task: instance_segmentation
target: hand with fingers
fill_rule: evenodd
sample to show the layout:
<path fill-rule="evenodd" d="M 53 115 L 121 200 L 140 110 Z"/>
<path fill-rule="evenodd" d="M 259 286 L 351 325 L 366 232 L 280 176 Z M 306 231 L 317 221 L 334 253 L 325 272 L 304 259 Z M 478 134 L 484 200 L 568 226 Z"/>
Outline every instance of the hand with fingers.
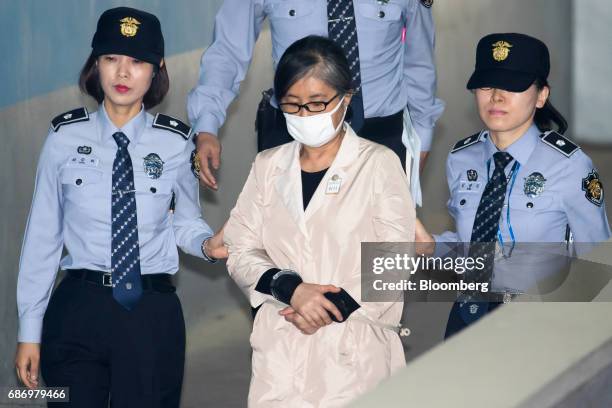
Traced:
<path fill-rule="evenodd" d="M 434 253 L 435 247 L 435 241 L 433 237 L 426 229 L 420 220 L 417 217 L 415 225 L 415 232 L 416 250 L 417 254 L 430 256 Z"/>
<path fill-rule="evenodd" d="M 199 132 L 197 138 L 196 143 L 197 153 L 199 160 L 199 171 L 200 181 L 206 186 L 213 190 L 218 190 L 218 185 L 212 170 L 218 170 L 220 165 L 221 145 L 217 137 L 211 133 L 203 132 Z"/>
<path fill-rule="evenodd" d="M 34 389 L 38 387 L 38 380 L 40 356 L 40 343 L 26 343 L 20 342 L 18 345 L 15 360 L 15 364 L 18 380 L 30 389 Z"/>
<path fill-rule="evenodd" d="M 319 328 L 319 327 L 311 325 L 300 315 L 290 306 L 289 306 L 279 311 L 279 315 L 283 316 L 287 322 L 291 323 L 299 330 L 306 335 L 311 335 L 315 333 Z"/>
<path fill-rule="evenodd" d="M 214 259 L 226 259 L 228 256 L 228 251 L 227 247 L 224 243 L 223 239 L 225 224 L 221 229 L 205 242 L 204 248 L 205 254 Z"/>
<path fill-rule="evenodd" d="M 295 290 L 291 299 L 290 304 L 294 311 L 310 326 L 320 328 L 332 323 L 330 312 L 338 321 L 342 321 L 342 314 L 334 304 L 323 295 L 328 292 L 337 293 L 341 291 L 341 288 L 331 285 L 323 285 L 308 283 L 301 283 Z"/>

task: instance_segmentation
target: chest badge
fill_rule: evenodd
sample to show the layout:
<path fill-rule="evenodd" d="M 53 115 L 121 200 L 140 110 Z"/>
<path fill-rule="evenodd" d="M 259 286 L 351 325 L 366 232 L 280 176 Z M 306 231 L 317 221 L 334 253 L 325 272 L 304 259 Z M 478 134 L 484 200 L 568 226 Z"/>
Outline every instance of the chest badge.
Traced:
<path fill-rule="evenodd" d="M 334 174 L 330 179 L 328 182 L 326 189 L 326 194 L 338 194 L 339 191 L 342 183 L 342 179 L 338 174 Z"/>
<path fill-rule="evenodd" d="M 544 185 L 547 180 L 544 177 L 541 173 L 537 172 L 532 172 L 529 176 L 525 178 L 524 185 L 524 194 L 530 198 L 538 197 L 544 190 Z"/>
<path fill-rule="evenodd" d="M 472 169 L 468 170 L 467 171 L 467 177 L 468 181 L 473 182 L 478 180 L 478 175 L 476 170 Z"/>
<path fill-rule="evenodd" d="M 77 152 L 80 154 L 88 155 L 92 152 L 92 148 L 89 146 L 80 146 L 77 148 Z"/>
<path fill-rule="evenodd" d="M 155 153 L 149 153 L 144 159 L 144 170 L 148 177 L 154 179 L 158 179 L 162 175 L 163 169 L 163 165 L 164 163 L 160 157 L 160 156 Z"/>

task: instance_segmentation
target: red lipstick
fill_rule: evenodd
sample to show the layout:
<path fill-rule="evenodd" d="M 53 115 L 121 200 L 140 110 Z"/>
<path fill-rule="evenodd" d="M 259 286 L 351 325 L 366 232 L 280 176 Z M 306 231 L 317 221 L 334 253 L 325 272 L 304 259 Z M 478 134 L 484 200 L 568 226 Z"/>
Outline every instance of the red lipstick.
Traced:
<path fill-rule="evenodd" d="M 114 88 L 115 88 L 117 92 L 122 93 L 122 94 L 127 92 L 131 89 L 130 88 L 124 85 L 115 85 Z"/>

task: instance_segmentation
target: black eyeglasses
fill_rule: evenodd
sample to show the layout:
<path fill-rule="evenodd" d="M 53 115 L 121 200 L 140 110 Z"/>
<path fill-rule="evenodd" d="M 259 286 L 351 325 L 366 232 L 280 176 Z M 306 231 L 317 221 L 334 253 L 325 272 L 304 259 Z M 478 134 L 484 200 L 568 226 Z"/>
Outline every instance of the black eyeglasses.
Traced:
<path fill-rule="evenodd" d="M 327 101 L 317 101 L 309 102 L 305 104 L 289 103 L 280 103 L 279 106 L 282 112 L 290 114 L 296 114 L 303 108 L 312 113 L 317 113 L 322 112 L 326 110 L 328 105 L 336 98 L 341 94 L 338 93 Z"/>

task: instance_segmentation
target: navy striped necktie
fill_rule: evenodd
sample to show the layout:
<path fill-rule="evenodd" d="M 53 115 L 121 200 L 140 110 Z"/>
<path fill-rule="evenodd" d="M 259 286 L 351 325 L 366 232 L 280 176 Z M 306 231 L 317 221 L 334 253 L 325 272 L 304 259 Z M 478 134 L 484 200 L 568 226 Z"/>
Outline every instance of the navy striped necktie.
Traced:
<path fill-rule="evenodd" d="M 356 27 L 354 6 L 352 0 L 327 0 L 328 24 L 328 37 L 342 48 L 348 61 L 352 78 L 354 93 L 350 105 L 352 113 L 350 120 L 351 126 L 356 132 L 360 130 L 364 122 L 364 110 L 361 86 L 360 62 L 357 31 Z"/>
<path fill-rule="evenodd" d="M 120 131 L 112 135 L 118 146 L 113 165 L 112 180 L 112 233 L 111 256 L 111 267 L 113 290 L 113 296 L 117 302 L 129 310 L 133 308 L 142 296 L 142 288 L 140 262 L 137 214 L 133 168 L 131 158 L 127 148 L 130 142 L 126 135 Z"/>
<path fill-rule="evenodd" d="M 469 282 L 484 283 L 490 284 L 494 265 L 495 246 L 501 213 L 505 199 L 507 187 L 507 178 L 505 173 L 505 169 L 514 158 L 507 152 L 496 152 L 493 156 L 495 167 L 492 177 L 489 180 L 484 190 L 475 216 L 471 238 L 471 244 L 469 254 L 470 258 L 476 259 L 480 257 L 484 258 L 484 268 L 481 270 L 471 270 L 466 273 L 466 278 Z"/>

